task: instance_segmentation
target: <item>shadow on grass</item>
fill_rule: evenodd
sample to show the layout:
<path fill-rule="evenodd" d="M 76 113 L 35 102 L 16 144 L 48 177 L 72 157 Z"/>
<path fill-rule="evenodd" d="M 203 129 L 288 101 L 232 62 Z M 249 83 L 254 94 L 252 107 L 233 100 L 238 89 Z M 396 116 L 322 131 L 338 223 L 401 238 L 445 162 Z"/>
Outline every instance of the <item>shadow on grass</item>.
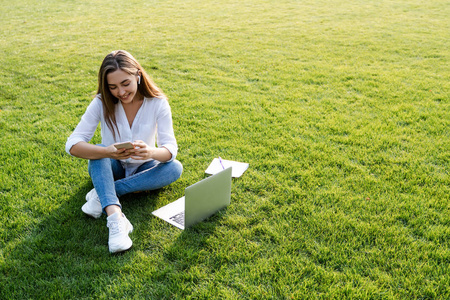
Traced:
<path fill-rule="evenodd" d="M 135 227 L 131 237 L 135 245 L 128 251 L 119 254 L 111 255 L 108 250 L 108 231 L 105 214 L 97 220 L 87 216 L 80 209 L 85 201 L 85 195 L 93 186 L 87 181 L 72 197 L 39 221 L 28 233 L 24 233 L 22 241 L 4 251 L 0 267 L 0 299 L 52 298 L 73 298 L 118 296 L 113 287 L 129 284 L 133 285 L 135 281 L 145 285 L 152 285 L 155 279 L 163 287 L 152 295 L 165 297 L 171 295 L 178 279 L 173 277 L 173 273 L 164 275 L 163 265 L 172 265 L 168 270 L 175 271 L 195 267 L 199 253 L 207 248 L 206 241 L 209 235 L 214 232 L 217 219 L 220 218 L 220 213 L 210 218 L 208 222 L 198 224 L 192 228 L 182 231 L 152 216 L 151 212 L 161 206 L 158 199 L 162 190 L 144 193 L 125 195 L 120 199 L 125 213 Z M 148 271 L 148 281 L 141 282 L 142 278 L 135 280 L 133 276 L 141 271 L 140 264 L 162 259 L 155 268 Z M 166 241 L 152 239 L 153 234 L 166 235 Z M 131 278 L 123 278 L 124 273 L 131 275 Z"/>
<path fill-rule="evenodd" d="M 78 296 L 82 297 L 95 295 L 99 291 L 99 287 L 115 280 L 120 274 L 117 270 L 128 264 L 131 256 L 129 251 L 121 255 L 113 256 L 108 252 L 108 229 L 106 225 L 106 216 L 94 219 L 85 215 L 80 208 L 85 202 L 85 195 L 92 188 L 92 184 L 88 182 L 71 197 L 48 215 L 39 220 L 28 233 L 24 233 L 22 240 L 4 251 L 1 265 L 0 294 L 0 299 L 53 298 L 61 298 Z M 134 194 L 123 197 L 122 202 L 128 202 L 127 206 L 136 206 L 130 209 L 131 220 L 145 206 L 147 210 L 155 210 L 155 201 L 160 191 L 150 193 Z"/>

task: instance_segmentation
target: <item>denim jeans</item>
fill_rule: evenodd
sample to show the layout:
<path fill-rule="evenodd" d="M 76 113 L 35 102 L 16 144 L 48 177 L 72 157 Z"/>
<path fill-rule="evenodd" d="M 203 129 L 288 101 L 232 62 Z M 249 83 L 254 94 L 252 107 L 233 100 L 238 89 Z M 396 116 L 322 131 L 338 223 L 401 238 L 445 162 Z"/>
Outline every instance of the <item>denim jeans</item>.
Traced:
<path fill-rule="evenodd" d="M 172 183 L 180 177 L 183 169 L 182 164 L 176 160 L 164 163 L 154 160 L 146 162 L 140 166 L 132 176 L 125 177 L 125 170 L 121 165 L 120 161 L 108 158 L 89 160 L 88 170 L 94 186 L 101 203 L 103 209 L 110 205 L 117 205 L 122 208 L 119 201 L 119 197 L 126 194 L 139 191 L 145 191 L 159 189 Z"/>

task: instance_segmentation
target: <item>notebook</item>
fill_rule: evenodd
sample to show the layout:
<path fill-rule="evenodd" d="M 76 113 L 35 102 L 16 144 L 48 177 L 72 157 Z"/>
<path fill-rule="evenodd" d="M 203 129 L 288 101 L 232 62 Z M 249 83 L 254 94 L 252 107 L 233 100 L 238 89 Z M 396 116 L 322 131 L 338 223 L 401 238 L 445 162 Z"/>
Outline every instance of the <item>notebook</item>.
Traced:
<path fill-rule="evenodd" d="M 152 212 L 152 214 L 183 230 L 207 218 L 230 204 L 231 194 L 231 180 L 232 168 L 229 167 L 186 188 L 185 191 L 185 196 L 171 203 Z"/>
<path fill-rule="evenodd" d="M 213 175 L 214 174 L 220 171 L 225 168 L 232 167 L 232 177 L 238 177 L 242 176 L 244 172 L 248 169 L 249 165 L 248 163 L 245 163 L 234 161 L 222 159 L 220 157 L 218 158 L 214 158 L 210 165 L 208 167 L 205 171 L 205 173 Z"/>

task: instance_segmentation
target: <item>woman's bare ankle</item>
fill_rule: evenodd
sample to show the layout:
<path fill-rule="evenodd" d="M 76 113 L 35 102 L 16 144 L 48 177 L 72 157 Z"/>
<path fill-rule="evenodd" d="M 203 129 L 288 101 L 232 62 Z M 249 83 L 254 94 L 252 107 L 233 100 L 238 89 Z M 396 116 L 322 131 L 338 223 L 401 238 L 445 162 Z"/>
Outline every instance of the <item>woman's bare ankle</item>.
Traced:
<path fill-rule="evenodd" d="M 106 211 L 107 216 L 109 216 L 117 212 L 118 212 L 120 217 L 122 216 L 122 212 L 120 207 L 117 205 L 110 205 L 105 208 L 105 213 Z"/>

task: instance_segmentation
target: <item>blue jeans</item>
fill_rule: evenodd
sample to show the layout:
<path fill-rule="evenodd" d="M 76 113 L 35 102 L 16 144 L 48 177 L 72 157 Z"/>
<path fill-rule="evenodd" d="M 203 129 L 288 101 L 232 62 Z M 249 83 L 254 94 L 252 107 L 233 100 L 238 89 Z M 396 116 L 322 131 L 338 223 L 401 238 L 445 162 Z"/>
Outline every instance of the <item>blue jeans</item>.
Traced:
<path fill-rule="evenodd" d="M 118 198 L 123 195 L 134 192 L 153 190 L 161 188 L 170 184 L 177 180 L 181 175 L 183 168 L 181 163 L 176 160 L 170 162 L 162 163 L 155 160 L 146 162 L 140 166 L 132 176 L 125 177 L 125 170 L 121 165 L 120 161 L 108 158 L 89 160 L 88 170 L 94 186 L 101 203 L 103 210 L 110 205 L 117 205 L 122 208 Z"/>

